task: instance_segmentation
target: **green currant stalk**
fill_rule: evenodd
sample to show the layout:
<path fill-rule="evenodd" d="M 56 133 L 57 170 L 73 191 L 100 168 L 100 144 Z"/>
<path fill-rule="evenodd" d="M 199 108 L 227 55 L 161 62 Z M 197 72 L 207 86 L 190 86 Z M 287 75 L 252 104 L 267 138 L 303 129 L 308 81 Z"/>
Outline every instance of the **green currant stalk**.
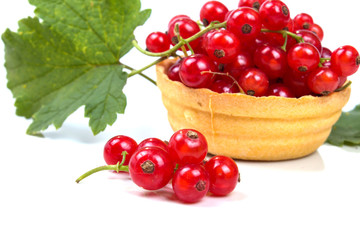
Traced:
<path fill-rule="evenodd" d="M 305 42 L 303 38 L 300 36 L 296 35 L 296 34 L 286 30 L 275 30 L 277 31 L 266 29 L 262 29 L 261 32 L 265 32 L 276 33 L 282 34 L 284 36 L 286 35 L 291 37 L 295 39 L 298 43 L 303 43 Z"/>
<path fill-rule="evenodd" d="M 76 183 L 78 183 L 85 178 L 97 172 L 106 170 L 110 170 L 115 171 L 118 173 L 121 171 L 124 172 L 128 172 L 129 170 L 128 166 L 125 166 L 123 165 L 125 161 L 126 155 L 129 154 L 125 151 L 123 151 L 122 154 L 123 157 L 121 162 L 119 162 L 115 165 L 107 165 L 98 167 L 91 170 L 80 176 L 76 181 Z"/>

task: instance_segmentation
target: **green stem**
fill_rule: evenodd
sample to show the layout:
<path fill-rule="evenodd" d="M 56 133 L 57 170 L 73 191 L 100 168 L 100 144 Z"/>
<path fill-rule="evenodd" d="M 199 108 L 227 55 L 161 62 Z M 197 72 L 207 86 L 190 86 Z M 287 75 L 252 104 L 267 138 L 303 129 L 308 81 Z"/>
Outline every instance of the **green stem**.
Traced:
<path fill-rule="evenodd" d="M 163 57 L 162 57 L 153 62 L 142 68 L 138 70 L 134 70 L 128 74 L 128 78 L 129 78 L 137 74 L 139 74 L 143 72 L 145 70 L 163 61 L 169 57 L 165 56 Z M 156 86 L 156 82 L 152 80 L 152 84 L 153 82 Z"/>
<path fill-rule="evenodd" d="M 226 22 L 220 23 L 212 22 L 205 28 L 200 31 L 196 34 L 191 37 L 184 39 L 178 43 L 172 48 L 164 52 L 160 53 L 155 53 L 147 51 L 141 48 L 138 44 L 136 40 L 133 40 L 132 44 L 133 42 L 134 47 L 144 54 L 149 56 L 156 57 L 168 57 L 174 55 L 177 50 L 188 43 L 195 40 L 200 37 L 207 32 L 208 32 L 214 29 L 226 27 Z"/>
<path fill-rule="evenodd" d="M 351 81 L 348 81 L 346 84 L 339 88 L 334 91 L 335 92 L 340 92 L 344 90 L 349 87 L 352 83 Z"/>
<path fill-rule="evenodd" d="M 304 41 L 304 39 L 300 36 L 296 35 L 296 34 L 289 31 L 283 30 L 277 30 L 277 31 L 266 29 L 262 29 L 261 32 L 265 32 L 276 33 L 282 34 L 284 37 L 285 33 L 286 35 L 291 37 L 295 39 L 298 43 L 303 43 Z"/>
<path fill-rule="evenodd" d="M 138 72 L 138 74 L 149 81 L 155 85 L 157 85 L 156 81 L 152 79 L 146 75 L 140 72 L 139 74 Z M 132 71 L 136 71 L 135 69 L 127 65 L 121 63 L 124 67 L 125 68 Z"/>
<path fill-rule="evenodd" d="M 123 166 L 123 164 L 125 161 L 125 160 L 127 153 L 126 151 L 123 151 L 122 154 L 123 157 L 121 163 L 119 162 L 115 165 L 111 165 L 101 166 L 93 169 L 87 172 L 82 175 L 77 179 L 76 178 L 76 183 L 78 183 L 85 178 L 97 172 L 98 172 L 106 170 L 110 170 L 118 172 L 122 171 L 123 172 L 128 172 L 129 170 L 128 166 Z"/>

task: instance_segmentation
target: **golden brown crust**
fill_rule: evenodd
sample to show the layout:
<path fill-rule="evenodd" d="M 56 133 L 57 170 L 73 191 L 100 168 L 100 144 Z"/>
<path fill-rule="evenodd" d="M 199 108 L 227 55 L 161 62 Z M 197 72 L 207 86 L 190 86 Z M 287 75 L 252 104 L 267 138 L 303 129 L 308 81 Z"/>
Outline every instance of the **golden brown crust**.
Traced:
<path fill-rule="evenodd" d="M 203 133 L 209 142 L 209 152 L 216 155 L 226 155 L 237 159 L 265 161 L 274 161 L 292 159 L 302 157 L 312 153 L 325 142 L 330 133 L 332 125 L 337 121 L 341 114 L 341 110 L 349 100 L 351 89 L 347 88 L 343 91 L 323 97 L 306 96 L 298 99 L 294 98 L 270 97 L 256 97 L 240 94 L 219 94 L 206 89 L 194 89 L 186 87 L 181 83 L 172 81 L 167 78 L 166 71 L 175 60 L 167 60 L 157 65 L 157 84 L 162 93 L 163 102 L 167 110 L 170 124 L 174 131 L 185 128 L 193 128 Z"/>

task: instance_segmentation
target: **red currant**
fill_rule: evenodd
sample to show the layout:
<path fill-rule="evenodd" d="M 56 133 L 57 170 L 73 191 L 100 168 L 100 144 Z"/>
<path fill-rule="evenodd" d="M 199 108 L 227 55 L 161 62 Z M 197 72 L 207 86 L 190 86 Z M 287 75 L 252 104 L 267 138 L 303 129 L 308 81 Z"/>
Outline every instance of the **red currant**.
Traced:
<path fill-rule="evenodd" d="M 211 90 L 218 93 L 239 93 L 240 91 L 238 85 L 237 87 L 237 82 L 233 82 L 235 81 L 231 78 L 226 76 L 221 76 L 217 78 L 210 87 L 210 91 Z"/>
<path fill-rule="evenodd" d="M 348 45 L 336 49 L 332 54 L 331 59 L 331 67 L 339 76 L 346 77 L 354 74 L 359 69 L 360 59 L 358 51 L 353 47 Z"/>
<path fill-rule="evenodd" d="M 133 182 L 137 185 L 147 190 L 157 190 L 165 186 L 171 179 L 173 175 L 174 169 L 174 164 L 167 152 L 160 148 L 156 147 L 148 147 L 137 150 L 130 159 L 129 170 L 130 176 Z"/>
<path fill-rule="evenodd" d="M 211 85 L 214 80 L 213 73 L 209 73 L 217 71 L 215 65 L 210 58 L 204 55 L 196 54 L 183 59 L 180 66 L 179 73 L 181 80 L 186 86 L 194 88 L 205 88 Z"/>
<path fill-rule="evenodd" d="M 272 80 L 280 78 L 285 74 L 287 67 L 287 56 L 285 51 L 278 47 L 276 47 L 269 45 L 262 45 L 255 51 L 254 58 L 255 65 L 260 69 Z"/>
<path fill-rule="evenodd" d="M 320 62 L 320 56 L 319 52 L 316 47 L 311 44 L 307 43 L 298 43 L 291 47 L 289 51 L 288 52 L 288 57 L 287 55 L 289 65 L 292 69 L 301 73 L 311 72 L 317 68 Z"/>
<path fill-rule="evenodd" d="M 200 14 L 200 20 L 203 22 L 204 26 L 208 26 L 211 22 L 216 21 L 223 22 L 228 11 L 228 9 L 225 5 L 218 1 L 210 1 L 206 3 L 205 3 L 201 9 Z"/>
<path fill-rule="evenodd" d="M 339 78 L 337 74 L 329 68 L 318 68 L 318 69 L 314 71 L 309 75 L 307 83 L 311 91 L 315 93 L 315 94 L 328 95 L 333 92 L 338 88 L 339 84 Z"/>
<path fill-rule="evenodd" d="M 172 185 L 174 192 L 178 199 L 184 202 L 189 203 L 194 203 L 200 201 L 207 193 L 209 189 L 209 178 L 208 174 L 204 168 L 204 167 L 198 164 L 189 164 L 179 168 L 175 173 L 172 181 Z"/>
<path fill-rule="evenodd" d="M 167 75 L 170 80 L 177 81 L 181 82 L 181 81 L 180 77 L 179 72 L 181 61 L 182 60 L 180 60 L 176 61 L 172 66 L 171 65 L 167 72 Z"/>
<path fill-rule="evenodd" d="M 261 6 L 259 11 L 262 23 L 265 27 L 271 30 L 281 30 L 286 27 L 288 23 L 290 20 L 290 12 L 287 6 L 282 1 L 278 0 L 266 0 Z"/>
<path fill-rule="evenodd" d="M 268 90 L 269 86 L 269 82 L 268 78 L 264 72 L 263 72 L 259 69 L 254 68 L 250 68 L 250 69 L 245 70 L 238 80 L 239 84 L 241 87 L 248 95 L 260 97 L 261 96 L 265 96 Z"/>
<path fill-rule="evenodd" d="M 275 96 L 289 98 L 295 98 L 295 96 L 292 92 L 290 88 L 285 85 L 280 83 L 276 83 L 271 85 L 268 92 L 268 96 Z"/>
<path fill-rule="evenodd" d="M 174 133 L 171 137 L 169 141 L 169 151 L 171 159 L 176 163 L 180 165 L 184 165 L 190 163 L 198 164 L 202 162 L 205 158 L 208 150 L 208 145 L 205 136 L 199 132 L 195 130 L 191 129 L 183 129 Z"/>
<path fill-rule="evenodd" d="M 320 41 L 322 41 L 324 37 L 324 32 L 323 30 L 319 25 L 314 23 L 314 24 L 311 25 L 308 30 L 314 33 L 319 37 Z"/>
<path fill-rule="evenodd" d="M 152 32 L 146 39 L 146 44 L 147 50 L 151 52 L 158 53 L 166 51 L 170 49 L 170 45 L 171 45 L 168 35 L 164 33 L 160 32 Z"/>
<path fill-rule="evenodd" d="M 227 30 L 228 30 L 233 33 L 238 37 L 240 41 L 250 41 L 255 39 L 259 34 L 261 30 L 261 26 L 262 26 L 259 13 L 255 10 L 251 8 L 246 7 L 242 7 L 240 8 L 235 10 L 228 16 L 227 21 Z"/>
<path fill-rule="evenodd" d="M 177 15 L 172 18 L 169 22 L 168 24 L 168 28 L 170 28 L 171 25 L 175 22 L 182 19 L 190 19 L 190 17 L 186 15 L 180 14 L 182 15 Z"/>
<path fill-rule="evenodd" d="M 313 19 L 310 15 L 305 13 L 301 13 L 301 14 L 296 15 L 293 20 L 294 20 L 294 26 L 296 30 L 301 29 L 309 29 L 311 25 L 315 24 L 314 23 Z"/>
<path fill-rule="evenodd" d="M 108 166 L 109 165 L 116 165 L 117 163 L 122 161 L 123 157 L 122 152 L 126 150 L 127 154 L 123 165 L 128 165 L 131 157 L 136 150 L 138 145 L 135 140 L 127 136 L 122 135 L 118 135 L 108 140 L 104 147 L 104 151 L 103 153 L 104 159 Z"/>
<path fill-rule="evenodd" d="M 205 163 L 205 168 L 209 176 L 210 181 L 209 192 L 215 195 L 222 196 L 228 195 L 230 193 L 234 190 L 237 184 L 240 179 L 239 171 L 237 165 L 234 160 L 228 157 L 224 156 L 215 156 Z"/>
<path fill-rule="evenodd" d="M 186 39 L 193 36 L 194 35 L 200 31 L 199 25 L 196 22 L 189 18 L 181 18 L 171 22 L 173 23 L 169 26 L 168 33 L 170 39 L 172 44 L 175 45 L 178 43 L 178 38 L 175 31 L 175 26 L 178 25 L 179 29 L 179 34 L 182 38 Z M 196 48 L 199 44 L 199 39 L 197 39 L 189 43 L 192 48 Z"/>
<path fill-rule="evenodd" d="M 211 59 L 220 63 L 229 63 L 233 61 L 236 57 L 239 51 L 240 47 L 240 43 L 238 39 L 233 33 L 229 31 L 224 29 L 221 29 L 214 32 L 211 33 L 213 34 L 208 35 L 207 43 L 207 47 L 205 49 L 208 55 Z"/>
<path fill-rule="evenodd" d="M 331 58 L 332 52 L 331 50 L 325 47 L 322 48 L 321 58 L 326 58 L 330 59 Z"/>
<path fill-rule="evenodd" d="M 258 11 L 265 0 L 240 0 L 238 4 L 239 9 L 241 7 L 248 7 L 253 8 Z"/>
<path fill-rule="evenodd" d="M 238 79 L 245 69 L 252 68 L 255 66 L 254 63 L 252 55 L 250 53 L 243 51 L 241 51 L 237 56 L 234 61 L 233 61 L 230 63 L 225 65 L 224 70 L 224 72 L 226 72 L 236 79 Z"/>
<path fill-rule="evenodd" d="M 296 31 L 296 35 L 301 36 L 303 38 L 304 42 L 309 43 L 315 46 L 319 52 L 320 53 L 322 53 L 322 46 L 320 38 L 314 33 L 308 30 L 301 29 Z"/>
<path fill-rule="evenodd" d="M 163 149 L 163 150 L 168 152 L 168 145 L 163 141 L 157 138 L 147 138 L 138 144 L 138 148 L 136 149 L 139 149 L 147 147 L 157 147 Z"/>
<path fill-rule="evenodd" d="M 297 98 L 299 98 L 306 95 L 310 95 L 312 93 L 311 92 L 307 85 L 307 80 L 309 73 L 301 73 L 288 69 L 283 79 L 285 85 L 289 87 L 292 92 L 294 93 Z"/>

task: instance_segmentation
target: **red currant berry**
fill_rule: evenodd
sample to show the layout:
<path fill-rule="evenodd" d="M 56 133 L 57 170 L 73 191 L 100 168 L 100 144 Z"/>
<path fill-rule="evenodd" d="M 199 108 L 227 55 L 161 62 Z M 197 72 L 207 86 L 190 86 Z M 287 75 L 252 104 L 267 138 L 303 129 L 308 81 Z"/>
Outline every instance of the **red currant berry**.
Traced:
<path fill-rule="evenodd" d="M 283 79 L 285 85 L 289 87 L 290 89 L 295 95 L 298 98 L 303 97 L 301 96 L 311 95 L 311 92 L 307 85 L 307 80 L 309 73 L 307 73 L 303 74 L 289 69 L 286 73 Z"/>
<path fill-rule="evenodd" d="M 238 37 L 240 41 L 249 41 L 253 40 L 260 34 L 261 30 L 261 26 L 262 26 L 259 13 L 255 10 L 251 8 L 246 7 L 242 7 L 233 11 L 228 17 L 227 20 L 227 30 L 228 30 L 233 33 Z"/>
<path fill-rule="evenodd" d="M 289 98 L 295 98 L 295 96 L 292 92 L 290 88 L 285 85 L 280 83 L 276 83 L 271 85 L 268 92 L 268 96 L 275 96 Z"/>
<path fill-rule="evenodd" d="M 301 13 L 301 14 L 296 15 L 293 20 L 294 20 L 294 26 L 296 30 L 301 29 L 309 29 L 311 25 L 315 24 L 314 23 L 313 19 L 310 15 L 305 13 Z"/>
<path fill-rule="evenodd" d="M 347 81 L 347 77 L 339 77 L 339 84 L 338 88 L 341 88 L 345 83 Z"/>
<path fill-rule="evenodd" d="M 209 178 L 208 174 L 204 168 L 204 167 L 198 164 L 189 164 L 179 168 L 175 173 L 172 182 L 172 186 L 175 194 L 178 199 L 184 202 L 189 203 L 194 203 L 200 201 L 207 193 L 209 189 Z"/>
<path fill-rule="evenodd" d="M 169 38 L 165 33 L 159 32 L 152 32 L 146 39 L 146 44 L 147 50 L 151 52 L 158 53 L 166 51 L 170 49 L 170 45 L 171 45 Z"/>
<path fill-rule="evenodd" d="M 314 24 L 311 25 L 308 30 L 314 33 L 319 37 L 320 41 L 322 41 L 324 37 L 324 32 L 323 30 L 319 25 L 314 23 Z"/>
<path fill-rule="evenodd" d="M 320 62 L 320 56 L 319 52 L 316 47 L 315 48 L 312 44 L 306 43 L 298 43 L 291 47 L 289 51 L 288 52 L 288 57 L 287 55 L 289 65 L 292 69 L 301 73 L 311 72 L 317 68 Z"/>
<path fill-rule="evenodd" d="M 325 47 L 322 48 L 321 58 L 326 58 L 330 59 L 331 58 L 332 52 L 331 50 Z"/>
<path fill-rule="evenodd" d="M 175 16 L 170 20 L 168 24 L 168 28 L 170 28 L 171 25 L 175 22 L 179 20 L 186 19 L 190 19 L 190 17 L 186 15 L 177 15 Z"/>
<path fill-rule="evenodd" d="M 195 130 L 189 129 L 183 129 L 174 133 L 171 137 L 169 141 L 169 151 L 171 159 L 176 163 L 180 165 L 184 165 L 190 163 L 198 164 L 202 162 L 205 158 L 208 150 L 208 145 L 205 136 L 199 132 Z"/>
<path fill-rule="evenodd" d="M 234 190 L 237 184 L 240 179 L 239 171 L 237 165 L 234 160 L 228 157 L 224 156 L 215 156 L 205 163 L 205 169 L 209 176 L 210 181 L 209 192 L 215 195 L 222 196 L 228 195 L 230 193 Z"/>
<path fill-rule="evenodd" d="M 209 73 L 217 71 L 215 65 L 210 58 L 204 55 L 196 54 L 183 59 L 180 65 L 179 73 L 181 80 L 186 86 L 194 88 L 205 88 L 211 85 L 214 80 L 213 73 Z"/>
<path fill-rule="evenodd" d="M 127 154 L 123 165 L 128 165 L 131 157 L 136 150 L 138 145 L 135 140 L 127 136 L 121 135 L 114 137 L 107 141 L 107 142 L 104 147 L 104 151 L 103 153 L 104 159 L 108 166 L 109 165 L 116 165 L 117 163 L 122 161 L 123 157 L 122 152 L 126 150 Z"/>
<path fill-rule="evenodd" d="M 237 82 L 235 82 L 232 78 L 225 76 L 221 76 L 217 78 L 210 87 L 210 91 L 211 90 L 218 93 L 239 93 L 240 91 L 238 85 L 237 87 Z"/>
<path fill-rule="evenodd" d="M 359 69 L 360 59 L 358 51 L 353 47 L 348 45 L 336 49 L 332 54 L 331 59 L 331 68 L 340 76 L 346 77 L 354 74 Z"/>
<path fill-rule="evenodd" d="M 269 45 L 262 45 L 255 51 L 254 58 L 255 65 L 265 73 L 268 77 L 268 78 L 272 80 L 280 78 L 284 75 L 287 69 L 287 55 L 285 51 L 278 47 L 276 47 Z"/>
<path fill-rule="evenodd" d="M 230 63 L 225 65 L 224 70 L 224 72 L 226 72 L 236 79 L 238 79 L 245 69 L 252 68 L 255 66 L 254 63 L 252 55 L 250 53 L 242 51 L 242 52 L 239 53 L 235 59 L 235 60 Z"/>
<path fill-rule="evenodd" d="M 268 90 L 269 86 L 269 82 L 268 78 L 264 72 L 263 72 L 259 69 L 252 68 L 244 71 L 242 75 L 240 77 L 238 81 L 241 88 L 249 95 L 258 97 L 263 96 L 265 96 Z"/>
<path fill-rule="evenodd" d="M 147 190 L 157 190 L 165 186 L 171 179 L 173 175 L 174 169 L 174 164 L 167 152 L 160 148 L 156 147 L 148 147 L 137 150 L 130 159 L 129 170 L 130 176 L 133 182 L 137 185 Z"/>
<path fill-rule="evenodd" d="M 265 27 L 271 30 L 281 30 L 286 27 L 290 20 L 290 12 L 287 6 L 282 1 L 278 0 L 266 0 L 261 6 L 259 11 L 262 23 Z"/>
<path fill-rule="evenodd" d="M 169 26 L 168 33 L 170 39 L 172 44 L 175 45 L 178 43 L 178 38 L 175 31 L 175 26 L 178 25 L 179 29 L 179 34 L 182 38 L 186 39 L 193 36 L 194 35 L 200 31 L 199 25 L 196 22 L 189 18 L 180 18 L 175 21 Z M 196 48 L 199 44 L 199 39 L 197 39 L 189 43 L 192 48 Z"/>
<path fill-rule="evenodd" d="M 333 92 L 338 88 L 339 84 L 339 78 L 337 74 L 335 72 L 328 68 L 318 68 L 309 75 L 307 83 L 311 91 L 315 93 L 315 94 L 328 95 Z"/>
<path fill-rule="evenodd" d="M 168 152 L 168 145 L 163 141 L 157 138 L 148 138 L 139 143 L 137 150 L 147 147 L 157 147 L 163 149 L 163 150 Z"/>
<path fill-rule="evenodd" d="M 204 26 L 208 26 L 211 22 L 216 21 L 223 22 L 228 11 L 228 9 L 225 5 L 218 1 L 210 1 L 206 3 L 205 3 L 201 9 L 200 14 L 200 20 L 203 22 Z"/>
<path fill-rule="evenodd" d="M 181 81 L 180 77 L 179 72 L 181 61 L 182 60 L 179 60 L 176 62 L 171 66 L 170 67 L 167 72 L 167 75 L 170 80 L 177 81 L 181 82 Z"/>
<path fill-rule="evenodd" d="M 208 35 L 206 52 L 211 59 L 220 63 L 229 63 L 233 61 L 236 57 L 239 51 L 240 47 L 240 43 L 238 39 L 233 33 L 229 31 L 224 29 L 220 29 L 212 33 L 213 34 Z"/>
<path fill-rule="evenodd" d="M 265 0 L 240 0 L 238 4 L 239 9 L 241 7 L 248 7 L 253 8 L 258 11 Z"/>
<path fill-rule="evenodd" d="M 319 52 L 320 53 L 322 53 L 322 46 L 320 38 L 314 33 L 308 30 L 300 29 L 302 30 L 298 30 L 294 33 L 296 33 L 296 35 L 301 36 L 303 38 L 304 42 L 309 43 L 315 46 Z"/>

